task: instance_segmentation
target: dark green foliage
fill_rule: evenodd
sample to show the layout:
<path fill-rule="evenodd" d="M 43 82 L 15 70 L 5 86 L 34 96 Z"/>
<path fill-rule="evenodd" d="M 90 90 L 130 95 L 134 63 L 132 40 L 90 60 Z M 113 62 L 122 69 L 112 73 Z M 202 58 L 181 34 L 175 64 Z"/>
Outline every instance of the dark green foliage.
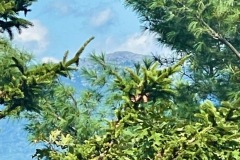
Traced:
<path fill-rule="evenodd" d="M 237 0 L 223 1 L 213 0 L 215 1 L 197 1 L 193 0 L 187 1 L 181 1 L 175 0 L 171 1 L 157 0 L 149 0 L 151 1 L 142 0 L 138 1 L 134 0 L 125 0 L 126 5 L 132 7 L 141 17 L 147 29 L 152 31 L 161 35 L 159 40 L 164 44 L 170 45 L 175 49 L 186 52 L 203 51 L 208 52 L 204 54 L 208 54 L 211 52 L 216 52 L 219 48 L 224 49 L 225 46 L 220 47 L 219 41 L 224 44 L 220 38 L 229 38 L 229 41 L 234 44 L 237 44 L 238 40 L 237 38 L 239 33 L 238 33 L 237 29 L 239 26 L 239 22 L 237 21 L 239 13 L 239 3 Z M 214 51 L 214 45 L 217 49 Z M 217 39 L 214 42 L 213 38 Z M 228 48 L 227 44 L 225 44 Z"/>
<path fill-rule="evenodd" d="M 240 13 L 239 8 L 240 4 L 237 0 L 223 1 L 215 0 L 209 1 L 197 0 L 183 1 L 175 0 L 171 1 L 157 0 L 126 0 L 124 3 L 138 13 L 145 28 L 155 34 L 159 35 L 159 41 L 164 44 L 169 46 L 176 50 L 175 57 L 187 54 L 192 54 L 192 56 L 189 60 L 189 64 L 183 72 L 183 77 L 189 81 L 191 85 L 189 87 L 192 94 L 196 94 L 200 101 L 210 98 L 218 102 L 229 99 L 229 93 L 239 91 L 239 86 L 236 86 L 231 80 L 232 75 L 228 68 L 229 65 L 236 67 L 239 67 L 238 59 L 239 59 L 239 29 L 239 17 Z"/>
<path fill-rule="evenodd" d="M 56 64 L 31 65 L 31 58 L 29 55 L 19 51 L 13 48 L 6 40 L 2 39 L 0 45 L 2 53 L 0 57 L 2 59 L 0 64 L 2 75 L 0 82 L 1 84 L 0 93 L 0 102 L 4 107 L 4 109 L 0 111 L 0 119 L 12 114 L 14 115 L 18 114 L 22 111 L 32 111 L 39 112 L 43 109 L 40 104 L 42 98 L 48 96 L 48 93 L 51 93 L 52 86 L 54 86 L 57 82 L 57 77 L 60 75 L 66 76 L 70 73 L 68 72 L 77 69 L 72 67 L 73 64 L 77 64 L 79 60 L 79 57 L 86 45 L 94 38 L 90 38 L 76 54 L 73 58 L 64 62 L 60 62 Z"/>
<path fill-rule="evenodd" d="M 177 64 L 169 68 L 162 70 L 158 68 L 158 64 L 145 60 L 143 64 L 136 65 L 134 69 L 127 68 L 121 71 L 115 67 L 107 64 L 103 55 L 97 56 L 93 54 L 91 58 L 96 64 L 94 66 L 100 70 L 92 69 L 83 69 L 84 75 L 89 78 L 89 82 L 92 82 L 91 87 L 100 85 L 100 87 L 107 86 L 109 87 L 101 92 L 102 102 L 98 102 L 98 104 L 107 104 L 103 106 L 115 107 L 115 118 L 112 120 L 108 119 L 108 124 L 105 131 L 101 133 L 97 133 L 99 129 L 95 131 L 94 137 L 89 139 L 89 142 L 85 141 L 82 144 L 73 140 L 69 140 L 74 146 L 75 150 L 70 150 L 70 148 L 65 148 L 61 145 L 56 145 L 62 147 L 63 151 L 58 153 L 49 150 L 50 157 L 55 158 L 65 157 L 64 155 L 68 154 L 66 157 L 74 159 L 80 155 L 85 159 L 89 159 L 93 156 L 97 156 L 102 152 L 108 153 L 109 160 L 119 157 L 128 157 L 128 153 L 124 152 L 133 152 L 128 148 L 133 145 L 131 140 L 134 139 L 130 136 L 138 136 L 134 138 L 141 138 L 138 143 L 148 143 L 144 141 L 146 135 L 142 135 L 142 130 L 145 130 L 154 124 L 156 124 L 155 128 L 158 129 L 158 123 L 161 127 L 162 120 L 171 120 L 175 115 L 173 102 L 171 100 L 176 93 L 171 87 L 171 80 L 169 76 L 178 71 L 180 66 L 184 61 L 184 59 Z M 150 154 L 144 155 L 141 153 L 149 150 L 143 146 L 143 148 L 135 148 L 140 151 L 135 153 L 132 155 L 141 159 L 145 159 Z M 69 136 L 75 139 L 75 136 L 68 132 L 66 133 L 62 127 L 61 131 L 51 132 L 52 137 L 56 134 L 63 136 Z M 162 126 L 164 127 L 170 127 L 174 124 L 172 122 L 168 124 Z M 57 143 L 62 143 L 61 139 L 56 139 Z M 102 83 L 102 74 L 106 78 Z M 44 140 L 50 143 L 51 138 Z M 41 150 L 36 155 L 41 156 Z M 156 151 L 153 150 L 152 157 Z M 96 116 L 95 112 L 92 116 Z M 82 97 L 83 101 L 86 98 Z M 101 142 L 104 144 L 97 144 Z M 85 102 L 84 104 L 89 104 Z"/>
<path fill-rule="evenodd" d="M 94 102 L 95 97 L 91 96 L 87 93 L 81 94 L 81 98 L 79 101 L 79 97 L 76 97 L 74 90 L 70 87 L 59 85 L 54 87 L 51 94 L 48 94 L 48 97 L 42 99 L 42 110 L 40 114 L 35 113 L 29 113 L 26 115 L 30 122 L 26 128 L 31 134 L 31 141 L 37 143 L 35 142 L 44 141 L 48 137 L 51 131 L 56 130 L 61 130 L 61 132 L 65 134 L 69 134 L 73 137 L 75 141 L 81 144 L 87 139 L 95 134 L 101 133 L 101 127 L 103 127 L 100 121 L 101 117 L 96 110 L 98 106 L 93 105 L 88 102 L 82 102 L 86 99 L 91 98 L 92 103 L 98 103 L 97 100 Z"/>
<path fill-rule="evenodd" d="M 0 32 L 8 31 L 7 32 L 12 40 L 13 36 L 13 33 L 12 28 L 16 27 L 15 28 L 21 33 L 21 29 L 24 28 L 28 28 L 28 27 L 33 25 L 32 23 L 27 20 L 24 19 L 19 17 L 20 12 L 23 12 L 25 16 L 26 16 L 26 14 L 32 10 L 28 8 L 32 5 L 32 3 L 36 1 L 36 0 L 4 0 L 0 2 Z"/>
<path fill-rule="evenodd" d="M 133 69 L 127 68 L 121 71 L 110 66 L 104 61 L 104 56 L 100 56 L 92 55 L 93 60 L 97 63 L 95 68 L 103 68 L 98 71 L 94 72 L 90 69 L 84 69 L 85 76 L 89 77 L 91 81 L 97 85 L 98 78 L 102 79 L 99 75 L 104 75 L 108 79 L 107 83 L 99 83 L 101 87 L 104 84 L 109 86 L 113 85 L 115 96 L 122 98 L 111 99 L 112 105 L 119 104 L 115 111 L 115 119 L 109 120 L 102 133 L 96 133 L 91 137 L 82 142 L 75 141 L 75 136 L 68 132 L 64 132 L 64 128 L 52 131 L 49 136 L 45 141 L 53 146 L 62 148 L 60 150 L 47 148 L 42 150 L 38 150 L 36 156 L 41 157 L 43 155 L 52 159 L 60 159 L 64 158 L 73 159 L 137 159 L 208 159 L 239 159 L 239 140 L 240 136 L 239 131 L 239 98 L 231 102 L 222 102 L 221 107 L 217 108 L 209 101 L 205 101 L 199 108 L 195 108 L 195 111 L 181 109 L 172 100 L 179 93 L 173 90 L 173 81 L 171 78 L 172 74 L 179 70 L 179 66 L 183 63 L 184 59 L 174 66 L 164 69 L 159 69 L 156 63 L 145 63 L 137 66 Z M 104 91 L 103 96 L 113 97 Z M 191 115 L 192 120 L 187 116 L 181 116 L 185 114 Z M 147 96 L 144 88 L 149 88 Z M 156 93 L 153 86 L 159 87 Z M 144 83 L 145 87 L 141 87 Z M 112 77 L 111 80 L 108 76 Z M 139 99 L 136 99 L 137 95 Z"/>

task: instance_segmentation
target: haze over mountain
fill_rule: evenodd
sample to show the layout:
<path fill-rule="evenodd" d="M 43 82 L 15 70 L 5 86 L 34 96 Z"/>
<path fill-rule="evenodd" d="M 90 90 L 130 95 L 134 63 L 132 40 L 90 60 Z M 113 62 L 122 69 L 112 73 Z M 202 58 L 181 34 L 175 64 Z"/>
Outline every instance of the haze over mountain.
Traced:
<path fill-rule="evenodd" d="M 115 65 L 119 67 L 133 67 L 134 65 L 134 63 L 138 63 L 139 61 L 141 63 L 144 58 L 150 58 L 152 57 L 148 55 L 144 55 L 126 51 L 119 51 L 117 52 L 105 54 L 106 62 L 112 65 Z M 62 79 L 66 84 L 75 86 L 73 87 L 79 89 L 80 89 L 84 88 L 85 80 L 82 79 L 79 71 L 75 72 L 74 72 L 71 79 L 62 78 Z M 92 68 L 94 64 L 92 64 L 88 56 L 87 58 L 84 58 L 80 59 L 79 66 L 80 71 L 82 67 Z"/>
<path fill-rule="evenodd" d="M 144 55 L 131 52 L 125 51 L 116 51 L 118 52 L 109 53 L 105 54 L 106 61 L 112 64 L 123 66 L 131 66 L 135 63 L 140 62 L 145 58 L 150 57 L 150 58 L 152 57 L 148 55 Z M 90 66 L 92 65 L 89 59 L 89 57 L 85 58 L 81 58 L 80 61 L 80 69 L 82 65 L 84 67 Z"/>
<path fill-rule="evenodd" d="M 117 52 L 111 53 L 106 55 L 106 57 L 109 62 L 113 62 L 117 64 L 123 65 L 130 63 L 132 64 L 138 62 L 142 61 L 144 58 L 149 57 L 150 57 L 150 56 L 139 54 L 131 52 L 125 51 L 119 51 Z"/>

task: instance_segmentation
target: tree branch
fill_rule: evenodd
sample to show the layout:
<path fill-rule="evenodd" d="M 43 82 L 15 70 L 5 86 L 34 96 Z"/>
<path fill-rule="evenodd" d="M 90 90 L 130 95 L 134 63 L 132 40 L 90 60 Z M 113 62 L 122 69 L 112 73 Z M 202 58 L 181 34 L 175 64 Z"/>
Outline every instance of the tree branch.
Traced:
<path fill-rule="evenodd" d="M 56 64 L 50 69 L 49 68 L 48 72 L 40 77 L 39 78 L 37 84 L 36 82 L 28 81 L 27 77 L 23 79 L 24 83 L 33 88 L 39 84 L 47 80 L 52 81 L 58 75 L 62 73 L 63 72 L 67 72 L 73 69 L 69 67 L 75 63 L 78 67 L 79 59 L 79 58 L 81 54 L 89 43 L 94 39 L 94 37 L 90 37 L 77 52 L 73 58 L 67 61 L 66 59 L 67 57 L 67 52 L 64 56 L 63 61 Z M 10 107 L 11 108 L 5 109 L 4 108 L 1 112 L 0 110 L 0 119 L 1 119 L 5 118 L 8 114 L 10 112 L 14 110 L 15 108 L 14 109 Z M 1 104 L 5 105 L 4 101 L 4 96 L 3 95 L 4 91 L 0 91 L 0 101 L 3 101 Z M 13 96 L 9 98 L 12 100 L 14 105 L 16 101 L 19 101 L 19 99 L 14 99 Z M 75 100 L 73 96 L 70 98 L 72 98 L 75 105 L 76 106 L 77 106 L 77 102 Z M 16 65 L 18 62 L 16 58 L 12 58 Z M 30 89 L 24 92 L 23 90 L 23 92 L 24 94 L 27 92 L 32 92 L 32 90 Z M 20 86 L 21 92 L 25 86 Z M 26 76 L 25 73 L 22 73 L 24 77 Z M 30 76 L 34 77 L 37 73 L 34 76 L 34 74 Z M 20 69 L 18 66 L 17 67 Z"/>
<path fill-rule="evenodd" d="M 79 58 L 81 54 L 89 43 L 94 39 L 94 37 L 90 37 L 92 38 L 89 38 L 77 52 L 73 58 L 66 62 L 65 66 L 67 67 L 75 63 L 78 64 Z"/>
<path fill-rule="evenodd" d="M 198 18 L 207 29 L 210 36 L 215 39 L 218 40 L 227 46 L 240 60 L 240 52 L 228 41 L 220 34 L 218 33 L 207 24 L 202 18 Z"/>
<path fill-rule="evenodd" d="M 90 37 L 92 38 L 89 38 L 77 52 L 73 58 L 67 61 L 66 60 L 66 53 L 64 56 L 64 60 L 62 60 L 67 62 L 63 63 L 65 62 L 60 62 L 53 67 L 48 73 L 41 77 L 41 80 L 43 80 L 52 76 L 52 75 L 56 75 L 58 73 L 62 71 L 67 70 L 68 67 L 75 63 L 77 66 L 79 62 L 79 58 L 81 54 L 89 43 L 94 39 L 94 37 Z"/>

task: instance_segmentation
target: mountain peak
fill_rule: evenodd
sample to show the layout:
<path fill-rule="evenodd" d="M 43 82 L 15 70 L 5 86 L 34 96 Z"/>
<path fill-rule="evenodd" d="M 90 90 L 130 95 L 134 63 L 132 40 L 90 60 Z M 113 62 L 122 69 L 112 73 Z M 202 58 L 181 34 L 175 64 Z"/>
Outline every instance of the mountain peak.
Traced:
<path fill-rule="evenodd" d="M 125 56 L 134 55 L 143 56 L 145 55 L 135 53 L 128 51 L 115 51 L 117 52 L 109 53 L 108 52 L 107 56 Z"/>
<path fill-rule="evenodd" d="M 118 52 L 114 52 L 112 53 L 106 54 L 106 57 L 108 61 L 112 61 L 120 63 L 124 61 L 133 62 L 133 63 L 136 62 L 142 61 L 143 58 L 144 60 L 144 58 L 149 56 L 144 55 L 131 52 L 127 51 L 116 51 Z"/>

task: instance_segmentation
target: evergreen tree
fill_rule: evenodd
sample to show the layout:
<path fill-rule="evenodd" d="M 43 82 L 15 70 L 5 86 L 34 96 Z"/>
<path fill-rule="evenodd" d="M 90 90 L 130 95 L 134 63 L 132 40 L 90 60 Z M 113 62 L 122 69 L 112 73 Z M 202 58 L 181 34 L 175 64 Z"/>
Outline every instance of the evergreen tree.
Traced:
<path fill-rule="evenodd" d="M 10 43 L 4 39 L 2 39 L 0 44 L 1 48 L 1 71 L 0 71 L 2 76 L 0 81 L 1 85 L 0 92 L 0 104 L 3 105 L 3 109 L 0 112 L 0 119 L 4 118 L 10 115 L 17 115 L 23 111 L 33 111 L 39 113 L 42 109 L 43 103 L 41 99 L 50 95 L 47 93 L 51 93 L 52 88 L 57 82 L 57 78 L 60 75 L 67 77 L 70 71 L 77 69 L 71 65 L 78 65 L 79 61 L 79 57 L 82 52 L 86 46 L 93 38 L 90 38 L 79 50 L 72 59 L 67 59 L 68 52 L 66 53 L 62 61 L 56 64 L 50 64 L 52 63 L 36 65 L 31 65 L 31 57 L 27 54 L 23 53 L 12 47 Z"/>
<path fill-rule="evenodd" d="M 81 144 L 77 143 L 70 134 L 65 134 L 58 130 L 52 131 L 47 141 L 61 148 L 60 150 L 54 150 L 48 149 L 42 150 L 38 150 L 36 156 L 45 156 L 51 159 L 60 159 L 64 158 L 73 159 L 239 159 L 239 114 L 238 110 L 239 102 L 239 94 L 236 94 L 233 99 L 228 102 L 222 100 L 229 100 L 229 94 L 237 92 L 239 87 L 238 82 L 239 69 L 237 61 L 239 57 L 238 48 L 238 31 L 239 3 L 236 1 L 219 1 L 217 0 L 209 2 L 201 1 L 159 1 L 155 0 L 149 1 L 145 1 L 125 0 L 126 4 L 134 8 L 143 18 L 146 28 L 160 35 L 160 41 L 171 46 L 180 54 L 184 55 L 190 54 L 189 60 L 190 64 L 184 73 L 191 81 L 189 85 L 181 82 L 177 85 L 171 78 L 172 74 L 177 71 L 177 67 L 183 63 L 184 59 L 174 65 L 163 70 L 159 69 L 157 63 L 146 63 L 143 65 L 136 65 L 135 70 L 128 68 L 120 71 L 106 65 L 103 57 L 92 56 L 93 58 L 108 75 L 106 79 L 94 70 L 85 69 L 84 74 L 91 76 L 90 80 L 95 84 L 105 84 L 106 80 L 112 79 L 110 87 L 114 96 L 104 95 L 110 97 L 110 101 L 112 105 L 118 104 L 116 108 L 115 118 L 108 121 L 108 127 L 105 133 L 93 136 L 93 137 Z M 199 103 L 210 95 L 215 96 L 215 99 L 223 102 L 216 107 L 210 101 L 206 101 L 193 111 L 187 111 L 183 109 L 193 105 L 193 98 Z M 184 116 L 184 114 L 190 114 L 190 116 Z"/>
<path fill-rule="evenodd" d="M 240 3 L 236 0 L 224 1 L 215 0 L 211 1 L 198 1 L 194 0 L 186 1 L 172 0 L 174 1 L 152 0 L 148 1 L 142 0 L 126 0 L 125 4 L 130 7 L 140 15 L 143 24 L 146 29 L 154 33 L 159 35 L 159 42 L 169 46 L 174 50 L 178 56 L 189 54 L 193 55 L 189 60 L 190 63 L 183 72 L 184 78 L 191 82 L 186 85 L 180 85 L 178 89 L 183 88 L 196 97 L 201 101 L 207 98 L 217 101 L 226 100 L 228 99 L 230 94 L 239 90 L 239 86 L 231 81 L 233 74 L 229 68 L 239 67 L 238 61 L 240 57 L 239 50 L 239 13 L 240 15 L 239 7 Z M 181 97 L 184 99 L 188 97 Z"/>
<path fill-rule="evenodd" d="M 16 27 L 15 28 L 21 33 L 21 29 L 24 28 L 28 28 L 28 27 L 33 25 L 31 22 L 25 19 L 19 17 L 20 12 L 23 12 L 26 17 L 27 13 L 31 11 L 32 10 L 28 8 L 32 5 L 32 3 L 36 1 L 37 0 L 8 0 L 6 1 L 4 0 L 0 2 L 0 32 L 8 31 L 7 32 L 12 40 L 13 36 L 13 33 L 12 28 Z"/>
<path fill-rule="evenodd" d="M 216 108 L 210 101 L 206 101 L 199 107 L 197 111 L 190 113 L 194 120 L 180 116 L 187 112 L 179 109 L 174 100 L 178 93 L 174 87 L 173 74 L 179 71 L 184 62 L 189 56 L 181 60 L 175 65 L 171 67 L 163 69 L 159 69 L 159 63 L 145 60 L 143 64 L 136 64 L 134 69 L 126 68 L 122 70 L 114 66 L 108 65 L 105 61 L 104 56 L 91 55 L 91 59 L 96 63 L 95 68 L 83 69 L 83 73 L 87 77 L 92 86 L 108 86 L 108 89 L 103 91 L 102 96 L 106 96 L 102 100 L 107 102 L 105 107 L 115 106 L 115 117 L 107 120 L 107 124 L 101 133 L 96 133 L 91 137 L 80 143 L 75 136 L 62 130 L 57 129 L 50 132 L 49 136 L 41 140 L 50 146 L 42 149 L 38 149 L 35 156 L 39 158 L 56 159 L 79 159 L 83 160 L 94 159 L 155 159 L 235 159 L 239 159 L 239 153 L 240 147 L 239 140 L 240 136 L 239 131 L 239 98 L 229 102 L 222 102 L 221 107 Z M 100 129 L 95 128 L 97 132 Z"/>
<path fill-rule="evenodd" d="M 164 68 L 159 68 L 160 63 L 145 59 L 143 63 L 135 64 L 133 68 L 122 68 L 107 63 L 104 55 L 91 54 L 90 58 L 94 63 L 93 67 L 84 67 L 81 72 L 90 86 L 83 93 L 77 94 L 74 89 L 61 83 L 58 77 L 62 76 L 69 77 L 79 64 L 79 57 L 86 46 L 93 38 L 89 39 L 79 50 L 72 59 L 68 59 L 68 52 L 66 52 L 61 62 L 33 65 L 31 61 L 31 56 L 12 47 L 6 39 L 0 39 L 0 63 L 0 103 L 2 107 L 0 113 L 0 119 L 13 116 L 28 118 L 29 122 L 26 128 L 30 135 L 31 142 L 45 144 L 42 148 L 37 149 L 33 157 L 40 159 L 69 159 L 73 160 L 106 159 L 213 159 L 240 159 L 240 146 L 239 141 L 240 137 L 239 94 L 238 90 L 239 70 L 237 61 L 239 57 L 238 48 L 238 29 L 239 7 L 240 3 L 234 0 L 226 1 L 215 0 L 210 2 L 202 1 L 171 1 L 153 0 L 148 1 L 125 0 L 126 4 L 133 7 L 144 19 L 147 28 L 160 35 L 160 41 L 171 46 L 178 53 L 182 54 L 176 63 Z M 28 12 L 33 1 L 11 1 L 7 2 L 3 1 L 0 6 L 0 11 L 8 13 L 8 16 L 16 15 L 21 11 Z M 217 100 L 222 101 L 217 107 L 209 100 L 196 107 L 199 102 L 211 94 L 215 96 Z M 191 80 L 189 85 L 184 81 L 175 81 L 181 71 Z M 13 25 L 9 25 L 6 30 L 12 38 L 11 28 L 15 26 L 18 30 L 18 22 Z M 14 18 L 7 18 L 4 22 L 8 20 L 16 22 Z M 229 99 L 231 93 L 236 94 Z M 186 70 L 180 69 L 186 66 Z M 223 85 L 228 88 L 220 87 Z"/>
<path fill-rule="evenodd" d="M 162 115 L 164 120 L 172 119 L 170 115 L 175 116 L 174 106 L 171 100 L 176 92 L 171 87 L 171 80 L 169 76 L 177 71 L 184 60 L 180 61 L 177 65 L 161 70 L 158 67 L 158 63 L 153 63 L 149 60 L 145 60 L 141 68 L 141 64 L 136 64 L 134 69 L 127 68 L 121 71 L 118 67 L 106 64 L 104 55 L 97 56 L 94 53 L 91 58 L 95 65 L 94 65 L 98 70 L 94 68 L 90 69 L 85 68 L 82 70 L 83 75 L 87 77 L 92 86 L 104 88 L 108 87 L 101 92 L 98 90 L 103 98 L 98 103 L 98 105 L 102 105 L 106 108 L 110 109 L 110 107 L 115 109 L 115 117 L 106 119 L 108 124 L 101 124 L 106 127 L 101 134 L 98 128 L 97 129 L 92 137 L 98 138 L 103 137 L 104 143 L 113 143 L 114 146 L 121 145 L 117 150 L 118 152 L 124 148 L 128 150 L 130 145 L 127 143 L 125 148 L 123 144 L 130 139 L 127 139 L 117 142 L 118 138 L 122 139 L 125 134 L 121 132 L 126 130 L 125 129 L 133 131 L 137 127 L 139 123 L 145 127 L 148 127 L 148 123 L 151 123 L 150 118 L 154 118 L 154 116 Z M 89 159 L 96 154 L 91 153 L 92 151 L 98 153 L 105 152 L 104 149 L 108 152 L 107 146 L 100 146 L 99 151 L 96 146 L 90 143 L 94 147 L 90 150 L 84 147 L 90 147 L 86 141 L 93 138 L 86 139 L 82 143 L 70 133 L 66 133 L 63 128 L 51 131 L 48 139 L 40 139 L 53 146 L 54 149 L 46 148 L 37 151 L 36 156 L 43 158 L 44 157 L 55 159 L 67 158 L 72 159 Z M 124 154 L 115 153 L 115 156 L 111 157 L 110 155 L 114 153 L 109 154 L 110 158 L 124 157 Z M 57 136 L 64 137 L 64 144 L 68 147 L 64 147 L 62 139 L 58 139 Z M 142 128 L 138 128 L 140 133 Z M 85 97 L 81 97 L 82 100 Z"/>

